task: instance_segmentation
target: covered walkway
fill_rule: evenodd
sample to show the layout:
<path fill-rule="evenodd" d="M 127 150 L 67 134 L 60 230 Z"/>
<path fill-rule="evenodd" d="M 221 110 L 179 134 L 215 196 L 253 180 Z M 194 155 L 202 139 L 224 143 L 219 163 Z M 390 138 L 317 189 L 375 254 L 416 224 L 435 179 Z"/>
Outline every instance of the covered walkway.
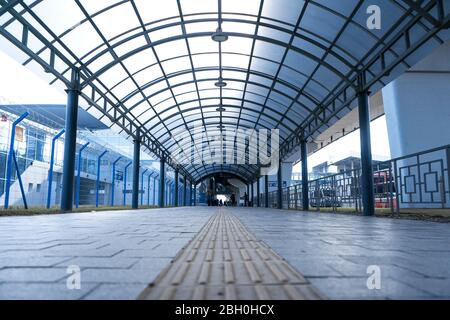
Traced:
<path fill-rule="evenodd" d="M 448 245 L 450 225 L 437 223 L 318 213 L 303 213 L 273 209 L 185 207 L 180 208 L 114 212 L 80 213 L 23 217 L 3 217 L 0 227 L 0 299 L 74 299 L 197 298 L 220 299 L 231 298 L 248 299 L 269 298 L 292 299 L 349 298 L 363 299 L 450 298 L 450 249 Z M 367 286 L 369 266 L 379 266 L 381 290 L 370 290 Z M 73 266 L 80 266 L 80 290 L 67 290 L 67 284 Z M 185 274 L 182 268 L 192 268 Z"/>

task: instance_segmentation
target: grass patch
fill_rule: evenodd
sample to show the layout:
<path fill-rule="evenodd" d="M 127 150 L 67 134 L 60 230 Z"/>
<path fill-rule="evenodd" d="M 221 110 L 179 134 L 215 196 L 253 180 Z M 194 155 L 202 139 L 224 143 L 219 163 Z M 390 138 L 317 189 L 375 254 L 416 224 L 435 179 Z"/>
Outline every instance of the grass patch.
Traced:
<path fill-rule="evenodd" d="M 393 214 L 390 208 L 375 208 L 375 216 L 381 218 L 401 219 L 418 220 L 432 221 L 437 222 L 450 223 L 450 209 L 424 209 L 404 208 L 400 209 L 400 213 L 398 215 L 395 211 Z M 334 210 L 330 207 L 321 207 L 319 211 L 315 208 L 310 208 L 310 212 L 314 213 L 315 212 L 319 214 L 322 213 L 332 213 L 348 215 L 359 216 L 363 215 L 359 212 L 356 212 L 354 209 L 342 207 L 337 208 Z M 296 211 L 296 209 L 290 209 Z"/>
<path fill-rule="evenodd" d="M 48 209 L 44 208 L 34 207 L 27 209 L 20 207 L 12 207 L 8 209 L 0 209 L 0 216 L 21 216 L 44 215 L 57 214 L 74 213 L 93 212 L 91 213 L 106 211 L 132 210 L 130 206 L 102 206 L 98 207 L 84 206 L 80 206 L 79 208 L 75 208 L 69 212 L 65 212 L 56 207 Z M 157 208 L 156 206 L 143 206 L 138 209 L 150 209 Z"/>

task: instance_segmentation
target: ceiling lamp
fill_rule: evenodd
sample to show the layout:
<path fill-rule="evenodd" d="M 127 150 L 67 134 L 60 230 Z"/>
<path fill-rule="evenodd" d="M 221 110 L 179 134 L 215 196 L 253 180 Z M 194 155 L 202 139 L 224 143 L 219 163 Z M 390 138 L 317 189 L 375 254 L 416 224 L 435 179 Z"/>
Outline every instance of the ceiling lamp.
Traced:
<path fill-rule="evenodd" d="M 227 86 L 227 84 L 223 79 L 222 77 L 219 77 L 217 82 L 215 84 L 216 87 L 222 88 Z"/>
<path fill-rule="evenodd" d="M 217 108 L 216 107 L 216 111 L 221 112 L 223 112 L 227 110 L 223 107 L 221 106 Z"/>
<path fill-rule="evenodd" d="M 220 130 L 225 129 L 225 126 L 223 125 L 219 125 L 216 127 Z"/>
<path fill-rule="evenodd" d="M 213 41 L 220 42 L 224 42 L 228 40 L 228 35 L 225 34 L 220 27 L 215 30 L 217 31 L 213 33 L 211 37 Z"/>

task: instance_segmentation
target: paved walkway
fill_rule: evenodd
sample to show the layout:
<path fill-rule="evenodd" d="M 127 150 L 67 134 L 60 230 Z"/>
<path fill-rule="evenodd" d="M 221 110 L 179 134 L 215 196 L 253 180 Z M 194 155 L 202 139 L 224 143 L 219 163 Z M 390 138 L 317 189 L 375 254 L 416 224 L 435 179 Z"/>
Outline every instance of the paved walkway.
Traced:
<path fill-rule="evenodd" d="M 143 299 L 222 300 L 269 300 L 273 299 L 282 300 L 289 300 L 322 299 L 320 293 L 297 271 L 265 244 L 255 238 L 230 210 L 220 207 L 215 214 L 177 258 L 139 298 Z"/>
<path fill-rule="evenodd" d="M 350 298 L 363 299 L 450 298 L 450 225 L 427 222 L 356 217 L 341 215 L 295 212 L 264 209 L 224 208 L 221 215 L 218 208 L 197 207 L 185 208 L 20 217 L 0 217 L 0 299 L 128 299 L 152 297 L 153 291 L 146 287 L 153 282 L 157 283 L 183 254 L 187 255 L 194 247 L 198 237 L 211 240 L 214 234 L 223 242 L 226 227 L 207 229 L 215 221 L 224 225 L 229 221 L 247 242 L 243 244 L 252 257 L 256 257 L 250 249 L 257 243 L 287 261 L 288 265 L 305 285 L 310 283 L 328 298 Z M 76 265 L 81 268 L 81 290 L 67 290 L 67 266 Z M 380 290 L 368 290 L 367 283 L 369 266 L 376 266 L 381 272 Z M 243 273 L 237 273 L 235 281 L 239 281 Z M 209 248 L 204 246 L 203 251 L 206 257 Z M 228 240 L 235 237 L 227 233 Z M 210 240 L 202 245 L 209 246 Z"/>
<path fill-rule="evenodd" d="M 47 215 L 27 217 L 0 217 L 0 299 L 135 299 L 189 241 L 194 237 L 215 211 L 204 208 L 187 209 L 178 207 L 177 209 L 156 209 L 135 211 L 84 213 L 57 215 Z M 68 275 L 67 268 L 72 265 L 78 265 L 81 269 L 81 290 L 68 290 L 66 284 Z"/>
<path fill-rule="evenodd" d="M 427 299 L 450 298 L 450 224 L 407 220 L 350 216 L 338 214 L 308 213 L 289 211 L 278 211 L 267 209 L 234 209 L 233 211 L 256 237 L 263 241 L 295 267 L 318 289 L 332 299 Z M 367 288 L 368 266 L 379 266 L 381 274 L 381 290 L 371 290 Z"/>

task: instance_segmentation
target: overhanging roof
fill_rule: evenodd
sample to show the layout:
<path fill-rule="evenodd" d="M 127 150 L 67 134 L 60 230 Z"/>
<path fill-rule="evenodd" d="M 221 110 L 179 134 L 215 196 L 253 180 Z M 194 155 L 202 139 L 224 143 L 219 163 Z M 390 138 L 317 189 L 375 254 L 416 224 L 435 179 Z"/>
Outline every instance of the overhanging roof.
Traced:
<path fill-rule="evenodd" d="M 280 129 L 281 155 L 285 157 L 294 151 L 300 139 L 313 139 L 348 113 L 359 89 L 378 90 L 450 37 L 448 30 L 448 1 L 434 0 L 423 1 L 401 0 L 348 0 L 344 1 L 324 0 L 305 1 L 279 0 L 167 0 L 156 2 L 145 0 L 100 1 L 80 0 L 38 0 L 32 1 L 0 0 L 0 34 L 22 52 L 9 45 L 7 50 L 21 62 L 40 73 L 56 86 L 70 86 L 70 73 L 73 68 L 79 68 L 82 80 L 82 96 L 89 106 L 89 111 L 109 126 L 116 126 L 134 137 L 138 128 L 145 131 L 144 144 L 149 151 L 170 161 L 174 153 L 186 149 L 193 140 L 195 158 L 199 159 L 202 151 L 222 147 L 221 141 L 194 141 L 192 129 L 199 122 L 203 131 L 241 129 Z M 215 172 L 233 172 L 250 181 L 258 175 L 258 165 L 213 165 L 200 163 L 182 165 L 182 170 L 194 180 Z M 382 14 L 382 27 L 379 31 L 367 28 L 368 8 L 378 4 Z M 211 36 L 219 26 L 230 38 L 224 43 L 213 42 Z M 363 88 L 357 88 L 357 77 L 363 73 L 367 80 Z M 214 86 L 219 77 L 225 80 L 227 87 Z M 181 133 L 188 133 L 189 137 L 181 142 L 175 138 Z M 244 145 L 234 145 L 234 149 L 244 149 Z"/>
<path fill-rule="evenodd" d="M 16 115 L 20 115 L 26 112 L 30 114 L 27 119 L 54 129 L 63 129 L 65 126 L 65 117 L 66 105 L 42 105 L 44 104 L 26 105 L 21 104 L 19 105 L 0 105 L 0 109 Z M 86 111 L 79 107 L 78 118 L 78 128 L 84 130 L 104 130 L 110 128 Z"/>

